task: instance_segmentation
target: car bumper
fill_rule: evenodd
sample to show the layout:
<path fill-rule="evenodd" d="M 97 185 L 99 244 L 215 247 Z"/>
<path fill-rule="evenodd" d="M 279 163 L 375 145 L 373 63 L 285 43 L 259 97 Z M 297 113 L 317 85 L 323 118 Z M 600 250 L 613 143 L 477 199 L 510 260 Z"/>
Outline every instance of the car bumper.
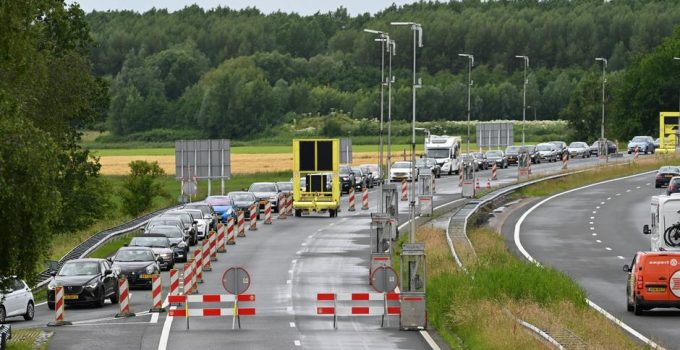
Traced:
<path fill-rule="evenodd" d="M 647 308 L 680 308 L 680 300 L 647 300 L 642 298 L 638 298 L 638 302 L 642 307 Z"/>
<path fill-rule="evenodd" d="M 151 287 L 152 285 L 152 279 L 150 278 L 142 278 L 141 275 L 137 274 L 128 274 L 127 277 L 129 286 L 132 287 Z"/>
<path fill-rule="evenodd" d="M 518 158 L 514 157 L 508 157 L 507 159 L 507 163 L 510 164 L 514 164 L 518 162 Z"/>
<path fill-rule="evenodd" d="M 81 289 L 78 293 L 73 292 L 69 293 L 68 291 L 64 290 L 65 299 L 64 301 L 65 305 L 85 305 L 94 303 L 100 301 L 95 291 L 91 291 L 86 288 L 77 287 Z M 54 304 L 55 300 L 54 290 L 48 291 L 47 296 L 47 301 Z M 77 299 L 72 299 L 72 296 L 77 296 Z"/>
<path fill-rule="evenodd" d="M 668 186 L 669 182 L 670 182 L 671 178 L 664 178 L 660 179 L 656 179 L 655 181 L 655 185 L 658 187 L 664 187 Z"/>

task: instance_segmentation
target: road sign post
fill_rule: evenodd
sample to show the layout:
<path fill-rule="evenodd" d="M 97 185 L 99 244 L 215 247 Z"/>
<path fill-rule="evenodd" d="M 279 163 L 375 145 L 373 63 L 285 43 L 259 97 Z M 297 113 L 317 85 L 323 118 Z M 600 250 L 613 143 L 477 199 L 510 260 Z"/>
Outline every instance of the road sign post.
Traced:
<path fill-rule="evenodd" d="M 232 324 L 232 329 L 236 328 L 234 322 L 238 321 L 238 327 L 241 328 L 240 317 L 238 314 L 238 295 L 245 293 L 249 289 L 251 281 L 249 273 L 243 267 L 231 267 L 225 271 L 222 277 L 222 284 L 224 288 L 228 293 L 236 295 L 234 303 L 234 318 Z"/>
<path fill-rule="evenodd" d="M 418 187 L 419 191 L 418 196 L 418 214 L 421 216 L 432 216 L 433 212 L 433 193 L 432 184 L 433 174 L 418 174 L 418 181 L 419 185 Z"/>

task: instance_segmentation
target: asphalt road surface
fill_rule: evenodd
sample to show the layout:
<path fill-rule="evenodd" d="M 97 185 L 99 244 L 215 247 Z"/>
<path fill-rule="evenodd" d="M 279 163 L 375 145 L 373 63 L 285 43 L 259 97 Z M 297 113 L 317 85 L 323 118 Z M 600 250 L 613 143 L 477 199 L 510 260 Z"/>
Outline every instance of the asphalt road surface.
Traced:
<path fill-rule="evenodd" d="M 680 349 L 680 312 L 675 309 L 656 309 L 639 316 L 626 311 L 626 273 L 622 271 L 623 264 L 630 264 L 635 252 L 650 250 L 650 238 L 641 233 L 643 224 L 650 224 L 649 212 L 651 196 L 664 193 L 665 189 L 654 189 L 654 174 L 644 174 L 610 182 L 565 194 L 548 201 L 538 207 L 526 217 L 520 228 L 521 243 L 529 254 L 541 264 L 552 266 L 565 272 L 586 289 L 589 299 L 644 335 L 670 349 Z M 519 210 L 503 227 L 504 234 L 511 242 L 514 229 L 514 224 L 525 210 Z"/>
<path fill-rule="evenodd" d="M 316 292 L 371 292 L 368 282 L 370 212 L 377 211 L 377 188 L 370 191 L 370 210 L 361 210 L 361 200 L 357 195 L 357 212 L 347 211 L 347 196 L 342 196 L 342 210 L 337 218 L 330 218 L 326 215 L 312 215 L 299 218 L 289 217 L 285 220 L 274 219 L 273 225 L 264 225 L 259 221 L 257 231 L 246 231 L 247 237 L 241 238 L 214 262 L 212 272 L 204 272 L 205 283 L 199 285 L 200 294 L 225 294 L 221 281 L 222 274 L 229 266 L 243 266 L 251 275 L 252 283 L 249 292 L 256 295 L 257 316 L 241 318 L 242 329 L 233 331 L 231 317 L 192 318 L 190 330 L 186 330 L 184 318 L 168 318 L 166 313 L 150 314 L 151 292 L 147 290 L 132 290 L 132 310 L 139 314 L 134 318 L 114 319 L 119 307 L 108 303 L 102 308 L 67 308 L 65 315 L 75 325 L 49 329 L 55 332 L 50 349 L 185 349 L 228 348 L 267 349 L 273 348 L 290 349 L 304 348 L 315 349 L 425 349 L 430 347 L 418 332 L 403 332 L 398 330 L 398 317 L 389 317 L 387 326 L 381 328 L 379 317 L 339 317 L 337 330 L 333 329 L 332 318 L 316 315 Z M 437 178 L 434 207 L 460 199 L 461 190 L 458 184 L 458 175 Z M 10 320 L 14 328 L 43 327 L 55 317 L 45 304 L 36 306 L 36 319 L 30 322 Z M 517 168 L 512 166 L 507 169 L 498 169 L 498 181 L 491 181 L 492 187 L 516 181 Z M 533 166 L 533 174 L 548 174 L 560 171 L 561 163 L 544 163 Z M 570 160 L 569 169 L 576 169 L 595 165 L 599 160 L 591 158 Z M 408 201 L 400 201 L 400 224 L 408 221 Z M 483 188 L 491 175 L 491 170 L 476 173 Z M 163 295 L 167 295 L 169 278 L 165 271 L 162 275 Z"/>

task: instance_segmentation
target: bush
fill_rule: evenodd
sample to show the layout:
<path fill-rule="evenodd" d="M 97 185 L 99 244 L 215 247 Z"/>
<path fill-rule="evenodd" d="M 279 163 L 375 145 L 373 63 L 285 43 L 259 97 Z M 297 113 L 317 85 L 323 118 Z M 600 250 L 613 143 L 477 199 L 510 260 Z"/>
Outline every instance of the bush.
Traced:
<path fill-rule="evenodd" d="M 198 139 L 202 137 L 202 133 L 197 130 L 185 130 L 163 129 L 155 129 L 143 132 L 134 133 L 127 135 L 105 135 L 97 137 L 94 141 L 101 143 L 139 142 L 174 142 L 175 140 Z"/>
<path fill-rule="evenodd" d="M 160 184 L 155 180 L 164 174 L 163 170 L 156 161 L 150 163 L 146 161 L 139 160 L 130 162 L 131 173 L 127 178 L 122 195 L 125 213 L 136 216 L 149 208 L 154 197 L 165 194 L 162 190 Z"/>

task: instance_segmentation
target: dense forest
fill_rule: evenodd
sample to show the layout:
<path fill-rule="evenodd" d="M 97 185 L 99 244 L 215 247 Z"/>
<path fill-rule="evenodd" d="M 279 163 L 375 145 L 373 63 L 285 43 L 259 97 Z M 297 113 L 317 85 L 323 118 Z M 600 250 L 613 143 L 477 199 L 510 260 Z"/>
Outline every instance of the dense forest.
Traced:
<path fill-rule="evenodd" d="M 95 73 L 109 82 L 111 99 L 106 122 L 98 127 L 110 129 L 116 135 L 126 135 L 159 128 L 195 131 L 196 135 L 240 139 L 262 134 L 282 123 L 307 115 L 327 115 L 337 111 L 358 119 L 379 117 L 380 46 L 364 28 L 388 31 L 398 46 L 393 60 L 393 114 L 396 119 L 410 119 L 411 34 L 407 27 L 390 27 L 390 21 L 414 21 L 424 24 L 424 47 L 418 50 L 418 74 L 425 86 L 418 91 L 418 120 L 462 120 L 466 118 L 467 88 L 467 61 L 457 54 L 474 53 L 472 119 L 522 119 L 523 62 L 514 55 L 529 55 L 530 63 L 527 91 L 527 119 L 575 119 L 573 124 L 584 137 L 598 135 L 599 127 L 595 120 L 597 90 L 590 92 L 601 80 L 601 66 L 594 57 L 608 58 L 609 85 L 622 81 L 624 70 L 654 50 L 680 24 L 680 3 L 673 1 L 633 0 L 604 2 L 591 0 L 573 1 L 562 0 L 528 1 L 469 1 L 442 3 L 421 2 L 400 7 L 394 5 L 375 15 L 349 16 L 345 9 L 303 17 L 296 14 L 280 13 L 264 14 L 253 8 L 238 11 L 225 8 L 205 10 L 195 5 L 173 13 L 162 10 L 152 10 L 142 14 L 127 11 L 90 13 L 86 17 L 96 44 L 91 52 Z M 651 131 L 655 125 L 635 124 L 630 127 L 616 129 L 622 132 Z M 675 106 L 677 101 L 658 101 L 660 105 Z M 573 94 L 581 92 L 581 101 Z"/>

